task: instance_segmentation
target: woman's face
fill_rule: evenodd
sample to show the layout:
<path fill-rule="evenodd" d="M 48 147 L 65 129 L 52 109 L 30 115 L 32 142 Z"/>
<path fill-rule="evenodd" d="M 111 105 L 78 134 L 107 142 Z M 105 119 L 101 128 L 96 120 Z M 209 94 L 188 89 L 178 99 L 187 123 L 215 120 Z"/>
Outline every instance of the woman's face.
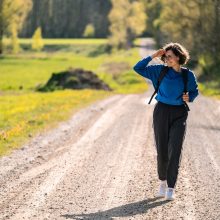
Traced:
<path fill-rule="evenodd" d="M 169 67 L 173 67 L 179 65 L 179 57 L 174 54 L 172 50 L 168 50 L 167 52 L 166 50 L 165 57 L 165 61 Z"/>

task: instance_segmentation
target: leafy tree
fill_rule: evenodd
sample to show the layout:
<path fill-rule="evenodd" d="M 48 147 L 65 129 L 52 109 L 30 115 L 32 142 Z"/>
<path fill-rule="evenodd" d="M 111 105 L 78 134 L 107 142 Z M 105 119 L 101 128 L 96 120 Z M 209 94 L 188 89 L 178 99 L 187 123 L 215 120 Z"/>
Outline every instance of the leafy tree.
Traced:
<path fill-rule="evenodd" d="M 159 4 L 160 13 L 153 14 L 150 10 L 155 9 L 156 3 L 149 0 L 147 1 L 151 4 L 146 4 L 147 11 L 154 15 L 152 22 L 154 30 L 152 28 L 151 30 L 156 38 L 158 44 L 162 45 L 167 42 L 172 41 L 176 41 L 180 42 L 186 46 L 190 51 L 194 60 L 197 61 L 200 66 L 203 70 L 203 73 L 210 74 L 210 72 L 216 72 L 220 63 L 220 25 L 219 21 L 220 15 L 220 0 L 182 0 L 178 1 L 172 0 L 156 0 L 158 6 Z"/>
<path fill-rule="evenodd" d="M 146 21 L 147 17 L 145 13 L 145 9 L 143 4 L 142 1 L 120 0 L 112 0 L 112 9 L 109 14 L 110 26 L 109 31 L 110 29 L 109 43 L 114 47 L 119 48 L 117 49 L 124 48 L 129 48 L 132 46 L 133 42 L 134 39 L 141 34 L 142 34 L 146 27 Z"/>
<path fill-rule="evenodd" d="M 5 35 L 13 35 L 13 33 L 18 32 L 21 28 L 24 20 L 28 12 L 31 8 L 32 4 L 32 0 L 0 0 L 0 54 L 4 53 L 3 52 L 3 46 L 2 42 L 4 34 Z"/>
<path fill-rule="evenodd" d="M 17 34 L 17 29 L 16 24 L 13 24 L 11 27 L 11 38 L 12 52 L 14 53 L 18 53 L 20 48 L 19 45 Z"/>

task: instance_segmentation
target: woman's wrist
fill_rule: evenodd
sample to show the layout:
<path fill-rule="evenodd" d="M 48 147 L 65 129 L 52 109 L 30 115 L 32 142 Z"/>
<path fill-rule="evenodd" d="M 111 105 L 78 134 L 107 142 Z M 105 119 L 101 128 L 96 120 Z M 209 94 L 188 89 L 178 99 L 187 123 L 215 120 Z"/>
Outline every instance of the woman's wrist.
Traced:
<path fill-rule="evenodd" d="M 152 54 L 151 57 L 153 60 L 155 58 L 155 54 Z"/>

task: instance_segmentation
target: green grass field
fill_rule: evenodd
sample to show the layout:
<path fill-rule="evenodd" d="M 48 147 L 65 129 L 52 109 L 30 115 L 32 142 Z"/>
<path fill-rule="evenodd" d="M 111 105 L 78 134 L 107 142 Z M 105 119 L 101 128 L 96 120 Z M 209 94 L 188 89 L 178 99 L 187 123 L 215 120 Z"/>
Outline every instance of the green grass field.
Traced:
<path fill-rule="evenodd" d="M 59 121 L 66 120 L 77 110 L 88 105 L 93 102 L 114 94 L 119 93 L 127 94 L 130 93 L 139 93 L 147 90 L 147 85 L 144 79 L 132 71 L 132 66 L 140 59 L 137 47 L 128 51 L 121 51 L 111 54 L 103 52 L 106 43 L 106 39 L 76 39 L 72 40 L 46 39 L 45 44 L 53 47 L 47 48 L 45 45 L 45 49 L 41 52 L 36 52 L 28 50 L 24 50 L 15 55 L 5 54 L 0 60 L 0 151 L 0 156 L 9 153 L 15 148 L 18 148 L 32 137 L 38 132 L 56 126 Z M 44 85 L 50 77 L 52 73 L 66 70 L 70 67 L 77 68 L 79 67 L 88 70 L 92 70 L 114 90 L 112 92 L 93 90 L 67 90 L 44 93 L 34 91 L 38 85 Z M 31 40 L 27 39 L 21 39 L 20 42 L 30 46 Z"/>

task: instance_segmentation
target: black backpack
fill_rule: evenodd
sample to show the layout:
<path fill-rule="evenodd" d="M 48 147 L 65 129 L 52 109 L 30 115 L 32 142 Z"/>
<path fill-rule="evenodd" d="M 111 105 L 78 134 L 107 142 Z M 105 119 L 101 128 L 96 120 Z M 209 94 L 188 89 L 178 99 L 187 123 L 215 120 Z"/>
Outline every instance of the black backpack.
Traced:
<path fill-rule="evenodd" d="M 157 84 L 155 88 L 155 90 L 150 99 L 148 103 L 149 104 L 150 104 L 155 94 L 158 92 L 160 84 L 162 80 L 166 74 L 168 72 L 169 68 L 168 66 L 163 66 L 162 70 L 161 71 L 160 75 L 158 79 Z M 187 89 L 188 73 L 189 69 L 187 68 L 181 68 L 181 74 L 183 78 L 184 86 L 184 92 L 185 94 L 187 93 Z M 185 108 L 186 106 L 187 111 L 191 111 L 190 110 L 186 102 L 184 102 Z"/>

